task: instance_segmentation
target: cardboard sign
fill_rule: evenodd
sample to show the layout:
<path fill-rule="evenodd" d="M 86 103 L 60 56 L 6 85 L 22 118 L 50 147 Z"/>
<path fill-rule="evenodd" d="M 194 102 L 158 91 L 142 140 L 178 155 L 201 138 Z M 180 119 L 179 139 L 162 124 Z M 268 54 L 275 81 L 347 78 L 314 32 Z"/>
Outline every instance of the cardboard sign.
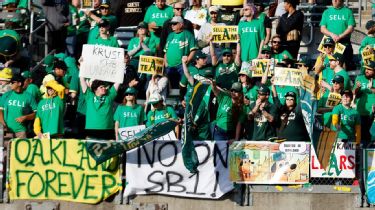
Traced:
<path fill-rule="evenodd" d="M 212 35 L 213 43 L 237 43 L 238 41 L 238 26 L 220 26 L 214 25 L 212 28 Z"/>
<path fill-rule="evenodd" d="M 337 93 L 330 92 L 328 96 L 328 98 L 326 102 L 326 107 L 333 107 L 337 105 L 341 102 L 341 94 Z"/>
<path fill-rule="evenodd" d="M 252 76 L 255 77 L 262 77 L 264 72 L 268 69 L 270 69 L 271 61 L 271 59 L 253 59 L 252 62 L 252 67 L 255 69 L 252 72 Z M 269 71 L 268 72 L 268 77 L 271 77 L 273 72 Z"/>
<path fill-rule="evenodd" d="M 162 75 L 164 70 L 164 62 L 163 58 L 151 56 L 147 56 L 141 55 L 139 61 L 138 69 L 138 73 L 153 74 L 157 74 Z"/>
<path fill-rule="evenodd" d="M 229 150 L 229 160 L 230 178 L 233 182 L 251 184 L 301 184 L 309 182 L 309 162 L 310 144 L 305 142 L 285 142 L 280 144 L 276 143 L 271 143 L 267 141 L 238 141 L 232 143 Z"/>
<path fill-rule="evenodd" d="M 94 7 L 94 1 L 92 0 L 80 0 L 81 9 L 93 9 Z"/>
<path fill-rule="evenodd" d="M 128 196 L 136 194 L 162 194 L 186 197 L 213 199 L 218 199 L 226 193 L 233 189 L 233 183 L 229 180 L 228 161 L 228 145 L 226 141 L 217 142 L 211 141 L 198 141 L 194 142 L 194 146 L 197 153 L 199 163 L 198 168 L 198 173 L 193 174 L 188 171 L 183 163 L 181 148 L 181 142 L 173 141 L 154 141 L 126 153 L 126 178 L 127 184 L 125 189 L 124 196 Z"/>
<path fill-rule="evenodd" d="M 375 59 L 374 50 L 369 46 L 367 46 L 363 49 L 362 54 L 362 60 L 364 64 L 368 64 L 370 60 L 371 61 L 375 61 Z"/>
<path fill-rule="evenodd" d="M 126 140 L 134 136 L 135 136 L 135 134 L 145 129 L 146 128 L 145 125 L 141 125 L 137 126 L 133 126 L 124 128 L 119 128 L 119 133 L 120 137 L 122 140 Z M 167 134 L 163 136 L 156 139 L 154 140 L 177 140 L 177 138 L 173 130 Z"/>
<path fill-rule="evenodd" d="M 225 6 L 241 6 L 241 8 L 243 4 L 243 0 L 212 0 L 212 4 L 211 2 L 212 5 Z"/>
<path fill-rule="evenodd" d="M 304 82 L 303 83 L 303 78 L 305 74 L 307 73 L 300 69 L 287 68 L 277 67 L 275 68 L 274 81 L 274 85 L 294 86 L 302 86 Z"/>
<path fill-rule="evenodd" d="M 67 201 L 94 204 L 99 202 L 114 194 L 121 189 L 120 172 L 118 166 L 118 158 L 112 159 L 100 165 L 96 166 L 95 160 L 87 153 L 85 142 L 75 139 L 70 140 L 64 139 L 41 140 L 39 139 L 13 139 L 11 144 L 10 163 L 10 189 L 9 194 L 11 200 L 17 200 L 22 199 L 31 200 L 63 200 Z"/>
<path fill-rule="evenodd" d="M 371 204 L 375 204 L 375 149 L 365 149 L 364 152 L 364 165 L 365 183 L 366 187 L 367 201 Z"/>
<path fill-rule="evenodd" d="M 355 178 L 355 143 L 349 143 L 345 145 L 343 142 L 337 142 L 334 153 L 330 157 L 329 163 L 326 171 L 322 165 L 320 164 L 316 154 L 314 148 L 312 148 L 310 161 L 312 162 L 310 164 L 311 177 L 335 178 Z"/>
<path fill-rule="evenodd" d="M 123 83 L 125 65 L 124 62 L 124 49 L 120 48 L 109 47 L 100 45 L 92 45 L 84 44 L 83 47 L 82 58 L 83 60 L 81 64 L 79 75 L 81 77 L 94 79 L 116 83 Z"/>
<path fill-rule="evenodd" d="M 336 42 L 334 52 L 332 53 L 338 53 L 343 54 L 345 50 L 346 46 L 338 42 Z M 323 44 L 324 44 L 325 39 L 329 38 L 327 36 L 323 36 L 323 37 L 319 45 L 317 50 L 323 53 L 325 53 Z"/>
<path fill-rule="evenodd" d="M 313 93 L 314 93 L 315 87 L 315 81 L 314 77 L 311 76 L 306 74 L 306 75 L 303 76 L 303 83 L 302 87 L 308 91 L 308 92 Z"/>

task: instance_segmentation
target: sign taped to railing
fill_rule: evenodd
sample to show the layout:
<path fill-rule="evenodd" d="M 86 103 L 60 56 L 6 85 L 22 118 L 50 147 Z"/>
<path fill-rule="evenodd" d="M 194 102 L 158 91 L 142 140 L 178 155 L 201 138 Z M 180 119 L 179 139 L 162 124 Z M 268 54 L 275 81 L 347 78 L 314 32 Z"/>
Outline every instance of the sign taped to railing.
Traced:
<path fill-rule="evenodd" d="M 181 143 L 174 141 L 153 141 L 141 147 L 127 152 L 126 173 L 127 184 L 125 189 L 124 196 L 139 194 L 162 194 L 186 197 L 206 198 L 211 199 L 217 199 L 226 193 L 233 189 L 233 183 L 229 180 L 228 173 L 228 169 L 227 142 L 198 141 L 194 142 L 199 160 L 198 173 L 192 174 L 186 169 L 183 163 L 181 151 Z"/>
<path fill-rule="evenodd" d="M 122 140 L 125 140 L 129 138 L 134 136 L 137 133 L 141 131 L 146 128 L 145 125 L 139 125 L 137 126 L 132 126 L 123 128 L 119 128 L 119 135 Z M 177 140 L 177 138 L 174 131 L 172 131 L 167 134 L 163 136 L 156 139 L 154 140 Z"/>

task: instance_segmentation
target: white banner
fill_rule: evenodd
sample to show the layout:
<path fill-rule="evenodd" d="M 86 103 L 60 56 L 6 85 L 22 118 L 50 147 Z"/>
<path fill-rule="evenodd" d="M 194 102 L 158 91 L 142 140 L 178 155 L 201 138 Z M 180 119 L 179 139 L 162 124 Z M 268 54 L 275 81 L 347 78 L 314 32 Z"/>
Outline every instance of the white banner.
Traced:
<path fill-rule="evenodd" d="M 132 137 L 137 133 L 141 131 L 146 128 L 145 125 L 137 125 L 139 126 L 134 126 L 122 128 L 119 128 L 119 133 L 120 137 L 122 140 L 126 140 L 128 138 Z M 177 138 L 173 130 L 167 134 L 155 140 L 177 140 Z"/>
<path fill-rule="evenodd" d="M 355 178 L 355 143 L 349 143 L 346 145 L 341 142 L 337 142 L 335 150 L 335 158 L 330 157 L 330 163 L 326 171 L 322 168 L 316 155 L 314 148 L 312 146 L 310 161 L 310 165 L 311 177 L 334 178 Z"/>
<path fill-rule="evenodd" d="M 164 194 L 185 197 L 189 197 L 217 199 L 233 189 L 233 183 L 229 180 L 228 161 L 228 153 L 227 142 L 198 141 L 194 142 L 198 156 L 200 164 L 198 168 L 199 172 L 195 174 L 191 174 L 184 166 L 181 153 L 181 143 L 174 141 L 153 141 L 141 147 L 127 152 L 126 167 L 126 179 L 127 183 L 124 194 L 125 197 L 130 195 L 139 194 Z"/>
<path fill-rule="evenodd" d="M 88 78 L 117 83 L 123 83 L 125 65 L 124 62 L 124 49 L 120 48 L 109 47 L 100 45 L 91 45 L 85 44 L 83 46 L 82 57 L 82 61 L 79 76 L 82 77 Z"/>

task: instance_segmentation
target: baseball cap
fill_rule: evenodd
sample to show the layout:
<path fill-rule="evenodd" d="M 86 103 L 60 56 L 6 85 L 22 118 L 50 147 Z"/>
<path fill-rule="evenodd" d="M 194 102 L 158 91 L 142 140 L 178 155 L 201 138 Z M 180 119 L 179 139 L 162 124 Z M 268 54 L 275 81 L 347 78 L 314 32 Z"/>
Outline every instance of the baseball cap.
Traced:
<path fill-rule="evenodd" d="M 242 70 L 238 73 L 239 77 L 241 75 L 245 75 L 249 77 L 250 79 L 251 77 L 252 76 L 250 71 L 246 69 L 240 69 Z"/>
<path fill-rule="evenodd" d="M 266 85 L 262 84 L 262 86 L 261 84 L 258 90 L 258 93 L 265 94 L 269 94 L 270 92 L 270 90 Z"/>
<path fill-rule="evenodd" d="M 232 54 L 232 49 L 228 48 L 224 48 L 222 51 L 222 55 L 227 54 L 231 54 L 232 56 L 233 52 Z"/>
<path fill-rule="evenodd" d="M 148 27 L 148 25 L 144 22 L 140 22 L 137 27 L 139 30 L 139 28 L 143 28 L 147 29 Z"/>
<path fill-rule="evenodd" d="M 353 92 L 350 90 L 345 90 L 341 92 L 342 97 L 344 95 L 345 95 L 349 96 L 352 100 L 353 98 Z"/>
<path fill-rule="evenodd" d="M 148 100 L 148 104 L 155 104 L 161 101 L 162 99 L 161 95 L 158 93 L 155 93 L 151 94 L 149 99 Z"/>
<path fill-rule="evenodd" d="M 368 63 L 364 65 L 364 68 L 374 70 L 375 68 L 375 62 L 373 61 L 369 61 Z"/>
<path fill-rule="evenodd" d="M 23 83 L 25 79 L 19 74 L 17 74 L 13 75 L 13 76 L 10 80 L 10 82 L 22 82 Z"/>
<path fill-rule="evenodd" d="M 102 22 L 97 25 L 100 27 L 109 27 L 110 25 L 108 21 L 107 20 L 103 20 Z"/>
<path fill-rule="evenodd" d="M 136 94 L 137 92 L 137 90 L 136 89 L 132 87 L 128 87 L 125 92 L 125 93 L 130 94 Z"/>
<path fill-rule="evenodd" d="M 195 57 L 197 59 L 203 58 L 207 58 L 207 54 L 206 54 L 199 50 L 199 51 L 196 52 Z"/>
<path fill-rule="evenodd" d="M 2 69 L 0 72 L 0 80 L 5 81 L 10 81 L 11 77 L 12 79 L 13 74 L 11 69 L 6 67 L 7 68 Z"/>
<path fill-rule="evenodd" d="M 296 96 L 296 93 L 292 91 L 290 91 L 286 93 L 285 96 L 286 97 L 293 97 L 295 100 Z"/>
<path fill-rule="evenodd" d="M 25 78 L 26 79 L 31 78 L 31 76 L 32 76 L 30 71 L 25 71 L 21 73 L 21 76 Z"/>
<path fill-rule="evenodd" d="M 328 56 L 329 60 L 338 60 L 336 61 L 342 62 L 343 60 L 343 55 L 339 53 L 333 53 L 335 54 L 331 55 Z"/>
<path fill-rule="evenodd" d="M 105 2 L 101 3 L 100 7 L 109 8 L 110 6 L 109 2 Z"/>
<path fill-rule="evenodd" d="M 340 83 L 344 83 L 344 77 L 340 75 L 335 75 L 332 81 L 335 82 Z"/>
<path fill-rule="evenodd" d="M 183 23 L 183 20 L 181 16 L 175 16 L 171 19 L 170 23 Z"/>
<path fill-rule="evenodd" d="M 240 82 L 236 82 L 234 83 L 233 83 L 231 87 L 231 91 L 240 92 L 238 93 L 242 92 L 242 88 L 243 90 L 242 85 Z"/>
<path fill-rule="evenodd" d="M 329 45 L 333 45 L 331 46 L 335 45 L 335 44 L 334 40 L 330 37 L 327 37 L 324 41 L 323 46 Z"/>
<path fill-rule="evenodd" d="M 219 10 L 220 9 L 216 6 L 210 6 L 209 9 L 209 13 L 214 12 L 216 12 L 216 14 Z"/>
<path fill-rule="evenodd" d="M 366 26 L 365 26 L 367 30 L 369 30 L 373 27 L 375 26 L 375 21 L 373 20 L 369 20 L 366 24 Z"/>
<path fill-rule="evenodd" d="M 270 46 L 267 45 L 263 45 L 261 52 L 262 53 L 267 53 L 265 52 L 271 53 L 272 52 Z"/>

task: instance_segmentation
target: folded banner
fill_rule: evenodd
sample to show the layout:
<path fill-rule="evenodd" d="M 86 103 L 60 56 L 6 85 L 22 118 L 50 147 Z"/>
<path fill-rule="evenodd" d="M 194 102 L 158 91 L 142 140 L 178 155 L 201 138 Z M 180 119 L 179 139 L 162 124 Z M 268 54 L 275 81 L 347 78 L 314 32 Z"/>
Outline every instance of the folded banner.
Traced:
<path fill-rule="evenodd" d="M 363 154 L 364 152 L 364 167 L 365 185 L 366 189 L 367 201 L 371 204 L 375 204 L 375 149 L 364 149 Z"/>
<path fill-rule="evenodd" d="M 119 164 L 118 158 L 112 159 L 100 165 L 96 165 L 94 160 L 88 154 L 86 150 L 85 142 L 74 139 L 54 139 L 50 140 L 30 139 L 16 139 L 11 141 L 10 167 L 9 176 L 10 188 L 9 194 L 11 200 L 26 199 L 61 200 L 93 204 L 97 203 L 107 198 L 117 192 L 123 187 L 120 179 Z"/>
<path fill-rule="evenodd" d="M 197 153 L 198 161 L 198 172 L 192 175 L 185 167 L 183 163 L 181 149 L 181 143 L 177 141 L 154 141 L 126 153 L 126 179 L 127 183 L 124 194 L 125 197 L 136 194 L 161 194 L 187 197 L 213 199 L 218 199 L 233 189 L 233 183 L 229 180 L 228 161 L 228 145 L 226 141 L 217 142 L 209 141 L 195 141 L 193 145 Z"/>
<path fill-rule="evenodd" d="M 130 138 L 125 140 L 116 141 L 110 140 L 86 140 L 87 144 L 87 150 L 88 152 L 99 165 L 112 157 L 119 155 L 126 151 L 130 150 L 142 145 L 146 144 L 146 143 L 163 136 L 167 134 L 174 129 L 178 122 L 171 120 L 166 120 L 168 121 L 161 122 L 147 128 L 136 134 Z"/>

